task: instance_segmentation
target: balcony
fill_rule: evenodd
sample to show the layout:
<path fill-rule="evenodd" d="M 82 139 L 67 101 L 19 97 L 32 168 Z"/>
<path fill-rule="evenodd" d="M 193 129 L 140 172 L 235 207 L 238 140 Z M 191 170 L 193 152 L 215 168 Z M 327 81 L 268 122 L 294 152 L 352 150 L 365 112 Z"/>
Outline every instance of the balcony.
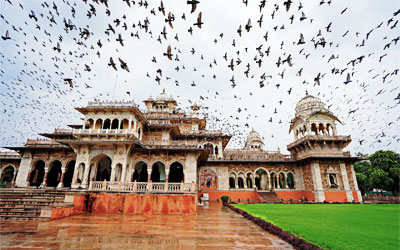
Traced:
<path fill-rule="evenodd" d="M 196 141 L 190 141 L 184 140 L 180 141 L 168 140 L 148 140 L 143 142 L 144 145 L 153 146 L 162 146 L 181 147 L 193 147 L 197 148 L 198 146 L 198 142 Z"/>
<path fill-rule="evenodd" d="M 92 181 L 89 185 L 89 191 L 115 192 L 140 193 L 196 193 L 196 183 L 170 183 L 164 182 L 166 183 L 150 182 L 123 182 L 101 181 Z"/>
<path fill-rule="evenodd" d="M 131 139 L 138 139 L 138 134 L 135 130 L 131 129 L 73 129 L 73 135 L 77 137 L 94 137 L 92 136 L 101 137 L 123 137 Z"/>
<path fill-rule="evenodd" d="M 260 151 L 240 150 L 225 150 L 223 153 L 223 157 L 219 157 L 214 155 L 209 155 L 208 160 L 215 161 L 284 161 L 293 160 L 293 158 L 289 155 L 284 155 L 282 154 L 278 151 Z"/>
<path fill-rule="evenodd" d="M 307 140 L 316 141 L 344 141 L 349 142 L 351 141 L 351 137 L 349 136 L 342 136 L 336 135 L 332 136 L 328 135 L 308 135 L 298 139 L 287 146 L 288 149 L 293 147 L 294 146 L 302 143 Z"/>

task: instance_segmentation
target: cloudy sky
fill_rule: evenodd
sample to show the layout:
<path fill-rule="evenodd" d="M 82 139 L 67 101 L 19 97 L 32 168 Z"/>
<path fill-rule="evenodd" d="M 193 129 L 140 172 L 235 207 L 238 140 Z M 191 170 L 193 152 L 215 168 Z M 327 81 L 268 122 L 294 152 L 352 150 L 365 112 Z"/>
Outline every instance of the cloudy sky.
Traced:
<path fill-rule="evenodd" d="M 151 96 L 155 97 L 164 89 L 177 100 L 181 108 L 186 110 L 194 102 L 201 105 L 210 129 L 220 129 L 233 136 L 229 148 L 241 148 L 248 132 L 253 128 L 263 136 L 266 150 L 280 150 L 286 153 L 286 145 L 293 141 L 293 135 L 288 134 L 296 103 L 308 92 L 322 100 L 344 124 L 338 126 L 338 133 L 352 136 L 353 141 L 348 148 L 352 152 L 372 153 L 380 149 L 400 150 L 399 122 L 400 118 L 399 47 L 399 19 L 400 0 L 369 0 L 293 1 L 288 11 L 281 1 L 267 1 L 261 9 L 261 1 L 249 0 L 247 5 L 241 0 L 201 0 L 193 14 L 186 1 L 164 1 L 165 15 L 159 11 L 160 1 L 130 1 L 130 6 L 123 0 L 109 0 L 108 7 L 100 1 L 71 1 L 5 0 L 0 2 L 0 32 L 3 37 L 0 41 L 1 82 L 0 87 L 0 146 L 23 145 L 27 138 L 36 138 L 38 133 L 51 131 L 55 128 L 66 128 L 68 124 L 81 124 L 82 115 L 73 109 L 94 100 L 134 101 L 143 108 L 142 101 Z M 175 16 L 172 29 L 166 21 L 169 12 Z M 118 57 L 128 64 L 130 73 L 120 67 Z M 173 61 L 164 56 L 169 45 L 172 49 Z M 194 25 L 201 11 L 203 24 L 200 28 Z M 117 71 L 108 65 L 111 56 L 117 65 Z M 250 19 L 251 27 L 248 33 L 244 28 Z M 72 78 L 73 88 L 66 82 L 65 78 Z M 301 33 L 304 37 L 304 44 L 298 44 Z M 120 33 L 123 40 L 123 47 L 117 39 Z M 161 33 L 165 26 L 167 40 Z M 233 71 L 229 66 L 232 58 L 234 62 Z M 73 30 L 66 29 L 65 23 L 70 24 Z M 291 63 L 283 62 L 290 55 Z M 241 24 L 241 37 L 237 32 Z M 90 35 L 82 34 L 86 28 Z M 349 73 L 351 82 L 346 82 Z M 115 32 L 108 30 L 109 24 Z M 263 23 L 259 27 L 261 15 Z"/>

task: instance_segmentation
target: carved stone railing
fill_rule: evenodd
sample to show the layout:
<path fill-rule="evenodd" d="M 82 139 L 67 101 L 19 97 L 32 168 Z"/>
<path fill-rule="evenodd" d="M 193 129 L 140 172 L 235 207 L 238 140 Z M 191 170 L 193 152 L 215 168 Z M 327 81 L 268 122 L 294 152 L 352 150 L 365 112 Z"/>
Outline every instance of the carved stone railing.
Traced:
<path fill-rule="evenodd" d="M 253 161 L 264 161 L 285 160 L 293 160 L 293 158 L 289 155 L 284 155 L 279 152 L 281 151 L 261 151 L 241 150 L 225 150 L 223 153 L 223 157 L 218 156 L 210 154 L 208 158 L 208 160 L 221 161 L 231 161 L 229 160 L 236 161 L 240 160 Z"/>
<path fill-rule="evenodd" d="M 183 140 L 179 141 L 169 140 L 161 141 L 163 140 L 147 140 L 142 143 L 146 145 L 157 146 L 185 146 L 196 147 L 198 146 L 198 142 L 196 141 L 191 141 Z"/>
<path fill-rule="evenodd" d="M 196 193 L 196 183 L 178 183 L 156 182 L 122 182 L 100 181 L 91 181 L 89 185 L 89 191 L 117 192 L 142 193 Z"/>
<path fill-rule="evenodd" d="M 116 135 L 114 136 L 123 135 L 133 135 L 137 137 L 138 136 L 137 132 L 133 129 L 73 129 L 73 134 L 76 135 Z"/>
<path fill-rule="evenodd" d="M 351 141 L 351 137 L 349 136 L 344 136 L 336 135 L 332 136 L 328 135 L 309 135 L 302 137 L 291 143 L 287 146 L 289 148 L 302 142 L 308 140 L 323 140 L 340 141 L 340 140 L 347 141 Z"/>

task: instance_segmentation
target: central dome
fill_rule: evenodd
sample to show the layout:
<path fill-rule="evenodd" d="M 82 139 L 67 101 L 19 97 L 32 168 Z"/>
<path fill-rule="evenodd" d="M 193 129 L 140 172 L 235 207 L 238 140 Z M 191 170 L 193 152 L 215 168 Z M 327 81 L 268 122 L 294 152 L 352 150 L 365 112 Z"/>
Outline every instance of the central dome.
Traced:
<path fill-rule="evenodd" d="M 174 101 L 173 96 L 172 98 L 172 94 L 169 98 L 165 92 L 165 89 L 163 89 L 163 92 L 159 94 L 156 98 L 156 101 L 159 102 Z"/>
<path fill-rule="evenodd" d="M 311 95 L 308 95 L 308 93 L 305 94 L 307 95 L 303 98 L 297 103 L 295 111 L 296 111 L 296 117 L 317 111 L 327 111 L 325 107 L 325 104 L 318 98 Z"/>
<path fill-rule="evenodd" d="M 247 137 L 247 142 L 256 141 L 254 140 L 262 141 L 260 136 L 258 132 L 257 132 L 253 129 L 254 130 L 250 131 Z"/>

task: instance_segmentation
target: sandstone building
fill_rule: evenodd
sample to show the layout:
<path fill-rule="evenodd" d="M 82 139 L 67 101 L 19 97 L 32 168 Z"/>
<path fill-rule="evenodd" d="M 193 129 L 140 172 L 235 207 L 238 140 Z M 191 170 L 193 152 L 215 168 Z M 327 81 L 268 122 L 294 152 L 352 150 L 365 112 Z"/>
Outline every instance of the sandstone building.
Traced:
<path fill-rule="evenodd" d="M 229 195 L 232 200 L 255 201 L 276 197 L 284 201 L 337 201 L 344 202 L 361 201 L 362 197 L 358 188 L 353 165 L 357 158 L 342 150 L 351 142 L 350 136 L 338 135 L 336 124 L 341 121 L 326 108 L 321 100 L 308 94 L 297 103 L 294 117 L 288 131 L 293 134 L 293 141 L 286 147 L 291 155 L 285 155 L 277 151 L 265 151 L 263 142 L 259 134 L 253 130 L 249 133 L 243 149 L 225 149 L 231 137 L 219 131 L 206 130 L 206 120 L 198 114 L 199 106 L 192 105 L 192 112 L 186 113 L 179 110 L 173 97 L 163 92 L 154 99 L 151 97 L 144 101 L 146 109 L 141 111 L 134 102 L 89 102 L 87 106 L 75 109 L 83 115 L 83 123 L 79 125 L 69 125 L 70 129 L 55 129 L 53 133 L 40 134 L 47 139 L 28 139 L 24 147 L 6 147 L 16 153 L 0 153 L 0 180 L 7 185 L 18 187 L 32 187 L 105 191 L 134 192 L 197 191 L 198 196 L 206 194 L 210 200 L 220 199 L 221 195 Z"/>

